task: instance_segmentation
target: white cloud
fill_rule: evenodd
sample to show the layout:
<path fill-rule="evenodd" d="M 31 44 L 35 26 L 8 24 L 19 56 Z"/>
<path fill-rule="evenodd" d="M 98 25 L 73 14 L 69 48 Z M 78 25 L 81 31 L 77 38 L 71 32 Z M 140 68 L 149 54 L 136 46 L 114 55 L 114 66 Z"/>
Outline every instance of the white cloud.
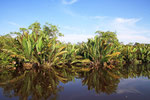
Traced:
<path fill-rule="evenodd" d="M 108 21 L 104 21 L 101 25 L 100 23 L 96 28 L 98 30 L 104 29 L 102 30 L 107 31 L 113 31 L 117 32 L 117 34 L 119 41 L 125 43 L 125 44 L 131 42 L 148 43 L 150 43 L 149 37 L 150 38 L 148 35 L 150 33 L 150 29 L 143 28 L 137 25 L 138 22 L 142 20 L 141 18 L 115 18 Z"/>
<path fill-rule="evenodd" d="M 64 8 L 63 10 L 64 12 L 65 13 L 71 16 L 75 17 L 79 16 L 71 10 L 69 9 Z"/>
<path fill-rule="evenodd" d="M 64 37 L 60 37 L 57 39 L 63 42 L 67 42 L 66 43 L 68 42 L 75 43 L 84 41 L 85 42 L 89 39 L 87 38 L 91 38 L 95 36 L 94 35 L 86 34 L 68 34 L 64 35 Z"/>
<path fill-rule="evenodd" d="M 119 40 L 124 42 L 126 44 L 130 42 L 135 43 L 135 42 L 144 43 L 150 43 L 150 41 L 149 37 L 138 35 L 134 35 L 130 34 L 132 35 L 128 34 L 119 34 L 118 36 Z"/>
<path fill-rule="evenodd" d="M 122 18 L 116 18 L 114 21 L 117 23 L 123 23 L 124 24 L 125 23 L 130 24 L 134 24 L 142 19 L 140 17 L 139 19 L 135 18 L 128 19 Z"/>
<path fill-rule="evenodd" d="M 14 26 L 20 27 L 20 25 L 14 22 L 10 21 L 10 22 L 7 23 Z"/>
<path fill-rule="evenodd" d="M 83 28 L 74 26 L 70 26 L 64 25 L 63 26 L 62 25 L 60 30 L 64 35 L 64 37 L 60 37 L 58 38 L 60 41 L 67 42 L 75 43 L 84 41 L 85 42 L 89 39 L 87 38 L 91 38 L 95 36 L 92 34 L 87 34 L 87 31 Z"/>
<path fill-rule="evenodd" d="M 79 0 L 62 0 L 62 3 L 66 5 L 70 5 L 75 3 Z"/>
<path fill-rule="evenodd" d="M 150 30 L 148 29 L 142 28 L 142 27 L 137 25 L 138 22 L 141 21 L 141 18 L 127 18 L 129 19 L 122 18 L 118 18 L 110 19 L 110 17 L 108 17 L 101 21 L 99 22 L 103 22 L 97 25 L 93 26 L 90 26 L 90 29 L 86 29 L 89 27 L 83 28 L 84 27 L 64 26 L 66 25 L 61 26 L 61 31 L 65 36 L 60 39 L 62 41 L 74 43 L 85 41 L 87 41 L 87 38 L 91 38 L 95 36 L 94 32 L 97 30 L 108 31 L 112 31 L 117 32 L 117 36 L 120 42 L 122 42 L 126 44 L 130 42 L 136 43 L 134 42 L 145 43 L 150 43 L 150 34 L 149 36 Z M 104 18 L 100 16 L 90 17 L 87 16 L 87 18 Z M 100 19 L 95 19 L 98 20 Z"/>
<path fill-rule="evenodd" d="M 91 16 L 88 18 L 93 19 L 104 19 L 109 17 L 106 16 Z"/>
<path fill-rule="evenodd" d="M 137 27 L 137 23 L 142 19 L 140 18 L 136 19 L 136 18 L 127 19 L 121 18 L 117 18 L 115 19 L 114 20 L 112 26 L 113 26 L 112 28 L 117 31 L 119 40 L 125 42 L 125 43 L 134 42 L 146 43 L 150 43 L 149 37 L 146 36 L 146 34 L 149 34 L 150 30 L 144 29 L 138 26 Z"/>
<path fill-rule="evenodd" d="M 65 26 L 65 25 L 61 27 L 64 32 L 68 34 L 71 33 L 83 33 L 81 34 L 86 33 L 86 29 L 85 31 L 83 28 L 72 26 Z"/>
<path fill-rule="evenodd" d="M 62 41 L 75 43 L 85 41 L 87 41 L 87 38 L 90 38 L 95 36 L 94 32 L 97 30 L 108 31 L 112 31 L 117 32 L 117 36 L 120 42 L 122 42 L 126 44 L 131 42 L 133 43 L 137 42 L 142 43 L 150 43 L 150 29 L 144 28 L 138 25 L 137 23 L 143 19 L 139 18 L 115 18 L 111 19 L 110 17 L 105 17 L 104 20 L 103 17 L 101 16 L 91 16 L 93 17 L 88 16 L 84 16 L 84 17 L 89 18 L 90 21 L 97 21 L 99 24 L 97 24 L 90 26 L 89 30 L 87 26 L 86 29 L 83 25 L 83 27 L 65 26 L 66 25 L 62 26 L 61 25 L 62 31 L 60 32 L 64 33 L 65 36 L 61 39 Z M 102 18 L 103 20 L 98 21 L 100 19 Z M 97 19 L 93 20 L 91 20 L 95 18 Z"/>

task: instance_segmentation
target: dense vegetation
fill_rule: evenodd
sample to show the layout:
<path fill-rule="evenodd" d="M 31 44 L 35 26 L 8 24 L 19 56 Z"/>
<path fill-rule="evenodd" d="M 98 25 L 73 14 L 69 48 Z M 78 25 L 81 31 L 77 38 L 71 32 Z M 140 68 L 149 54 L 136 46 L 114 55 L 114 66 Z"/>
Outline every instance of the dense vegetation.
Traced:
<path fill-rule="evenodd" d="M 61 42 L 56 38 L 59 36 L 63 36 L 63 34 L 61 34 L 56 26 L 51 24 L 46 23 L 42 28 L 40 24 L 41 23 L 36 22 L 32 24 L 27 28 L 20 28 L 20 32 L 12 32 L 9 34 L 2 36 L 0 36 L 0 67 L 3 68 L 24 69 L 29 69 L 33 68 L 37 69 L 42 68 L 63 68 L 68 67 L 74 69 L 76 69 L 81 68 L 81 70 L 86 70 L 89 70 L 85 68 L 96 68 L 96 69 L 101 68 L 106 68 L 110 69 L 114 68 L 119 65 L 126 64 L 149 63 L 150 61 L 150 45 L 148 44 L 142 44 L 136 43 L 133 45 L 130 44 L 124 45 L 120 43 L 119 42 L 115 33 L 116 32 L 112 32 L 106 31 L 108 32 L 96 31 L 97 35 L 93 38 L 88 39 L 88 40 L 89 41 L 76 44 L 66 43 Z M 84 69 L 82 69 L 82 67 L 84 67 Z"/>

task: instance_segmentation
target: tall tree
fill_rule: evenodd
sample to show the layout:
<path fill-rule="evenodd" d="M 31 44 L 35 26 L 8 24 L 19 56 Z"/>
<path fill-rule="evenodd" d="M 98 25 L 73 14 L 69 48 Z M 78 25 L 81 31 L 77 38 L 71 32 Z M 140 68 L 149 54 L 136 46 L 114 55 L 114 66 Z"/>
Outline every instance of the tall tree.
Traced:
<path fill-rule="evenodd" d="M 96 31 L 95 34 L 96 32 L 99 36 L 101 38 L 105 40 L 109 43 L 119 44 L 116 33 L 115 32 L 105 31 L 107 32 L 101 31 Z"/>

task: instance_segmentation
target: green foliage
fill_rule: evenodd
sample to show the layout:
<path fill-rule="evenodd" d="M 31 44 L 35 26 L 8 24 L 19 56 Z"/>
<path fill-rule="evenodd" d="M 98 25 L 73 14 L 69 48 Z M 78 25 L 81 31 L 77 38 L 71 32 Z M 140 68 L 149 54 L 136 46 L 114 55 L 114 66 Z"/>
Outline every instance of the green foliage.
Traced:
<path fill-rule="evenodd" d="M 94 39 L 88 39 L 88 42 L 83 44 L 82 43 L 81 54 L 82 55 L 86 58 L 90 59 L 94 65 L 95 67 L 104 66 L 107 64 L 111 64 L 111 61 L 114 61 L 112 60 L 118 56 L 121 53 L 114 50 L 116 50 L 114 45 L 111 43 L 106 43 L 108 42 L 98 36 L 95 36 Z"/>
<path fill-rule="evenodd" d="M 137 49 L 133 46 L 128 45 L 124 46 L 121 48 L 121 55 L 123 59 L 126 63 L 132 63 L 136 60 L 137 54 L 136 53 Z"/>
<path fill-rule="evenodd" d="M 9 47 L 7 46 L 14 43 L 14 39 L 10 37 L 12 36 L 8 35 L 3 35 L 5 36 L 0 36 L 0 41 L 1 39 L 0 44 L 0 66 L 2 67 L 6 67 L 6 66 L 11 64 L 12 62 L 12 58 L 8 55 L 10 55 L 10 52 L 7 52 L 7 53 L 3 50 L 7 47 Z M 10 48 L 13 48 L 13 46 L 10 46 Z"/>
<path fill-rule="evenodd" d="M 143 62 L 141 63 L 148 63 L 150 60 L 150 46 L 148 45 L 141 44 L 140 46 L 140 44 L 136 46 L 137 48 L 137 59 L 141 61 Z"/>
<path fill-rule="evenodd" d="M 11 66 L 17 67 L 28 64 L 26 65 L 31 65 L 31 66 L 35 64 L 39 67 L 44 67 L 48 68 L 53 67 L 63 66 L 67 65 L 72 66 L 76 65 L 77 66 L 81 66 L 81 65 L 85 66 L 89 65 L 89 67 L 95 67 L 97 68 L 101 66 L 111 69 L 115 67 L 113 66 L 122 63 L 136 63 L 134 62 L 149 63 L 150 61 L 150 45 L 136 43 L 134 46 L 133 44 L 127 45 L 119 44 L 116 33 L 114 32 L 106 31 L 108 32 L 98 31 L 94 32 L 99 34 L 94 37 L 95 38 L 89 39 L 88 38 L 88 42 L 85 42 L 77 44 L 66 43 L 62 43 L 58 40 L 57 39 L 58 36 L 63 36 L 59 31 L 57 27 L 57 26 L 50 24 L 46 23 L 42 28 L 40 24 L 41 23 L 36 22 L 32 24 L 27 28 L 20 28 L 20 32 L 12 32 L 9 34 L 4 36 L 0 36 L 0 66 Z"/>
<path fill-rule="evenodd" d="M 36 22 L 29 26 L 29 29 L 28 31 L 28 29 L 24 28 L 20 28 L 20 32 L 15 32 L 10 34 L 15 34 L 16 36 L 15 38 L 9 37 L 10 39 L 5 47 L 2 49 L 1 50 L 6 53 L 9 53 L 9 56 L 12 57 L 15 62 L 19 61 L 18 60 L 18 58 L 21 63 L 31 62 L 29 63 L 38 63 L 38 65 L 43 66 L 41 65 L 46 65 L 50 67 L 51 66 L 59 64 L 59 62 L 64 58 L 61 56 L 68 52 L 63 50 L 61 50 L 59 49 L 63 46 L 58 44 L 60 43 L 56 40 L 57 38 L 57 33 L 59 33 L 59 32 L 56 26 L 52 25 L 47 23 L 44 27 L 43 30 L 41 30 L 40 23 Z M 46 27 L 46 25 L 48 25 L 51 27 Z M 31 30 L 30 33 L 29 32 L 30 29 Z"/>
<path fill-rule="evenodd" d="M 85 64 L 90 62 L 88 59 L 86 63 L 85 60 L 87 59 L 83 59 L 83 57 L 77 54 L 79 52 L 79 48 L 77 48 L 77 47 L 74 43 L 73 45 L 69 43 L 67 45 L 66 43 L 66 48 L 64 49 L 68 52 L 62 57 L 64 57 L 64 61 L 63 62 L 67 63 L 65 64 L 74 65 L 82 65 L 83 62 Z"/>
<path fill-rule="evenodd" d="M 54 38 L 52 37 L 62 36 L 64 35 L 60 33 L 57 27 L 57 26 L 47 23 L 46 24 L 45 26 L 44 24 L 43 30 L 44 34 L 49 35 L 47 36 Z"/>
<path fill-rule="evenodd" d="M 116 33 L 114 32 L 106 31 L 108 32 L 99 31 L 94 32 L 97 33 L 99 37 L 103 39 L 104 41 L 105 39 L 108 43 L 112 43 L 116 45 L 120 45 L 119 44 Z"/>

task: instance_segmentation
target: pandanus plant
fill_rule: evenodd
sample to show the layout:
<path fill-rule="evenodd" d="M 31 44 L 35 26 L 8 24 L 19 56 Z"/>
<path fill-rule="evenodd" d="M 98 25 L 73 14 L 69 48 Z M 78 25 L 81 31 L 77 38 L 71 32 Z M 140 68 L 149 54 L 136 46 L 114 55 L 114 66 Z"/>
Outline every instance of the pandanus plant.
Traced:
<path fill-rule="evenodd" d="M 13 60 L 19 59 L 23 64 L 27 64 L 28 66 L 36 63 L 37 64 L 41 66 L 43 65 L 52 66 L 59 64 L 59 63 L 63 57 L 62 56 L 63 54 L 67 52 L 66 50 L 65 52 L 61 44 L 60 46 L 59 43 L 56 39 L 57 39 L 56 33 L 58 33 L 58 30 L 56 29 L 51 29 L 51 27 L 47 27 L 46 26 L 43 28 L 43 30 L 41 30 L 40 24 L 36 22 L 29 26 L 29 28 L 31 31 L 31 33 L 29 33 L 29 30 L 24 28 L 20 28 L 20 32 L 18 32 L 12 33 L 17 35 L 15 38 L 13 43 L 9 45 L 4 49 L 2 50 L 4 51 L 11 54 L 9 55 L 15 59 Z M 50 29 L 48 31 L 48 32 L 45 30 L 45 27 Z M 51 35 L 54 33 L 54 36 Z M 55 28 L 57 27 L 52 27 Z M 54 31 L 56 30 L 57 32 Z M 53 31 L 50 31 L 51 30 Z"/>
<path fill-rule="evenodd" d="M 134 63 L 136 59 L 136 55 L 137 57 L 136 53 L 137 49 L 133 46 L 128 45 L 124 46 L 123 46 L 121 50 L 121 55 L 123 59 L 127 64 L 132 63 Z"/>
<path fill-rule="evenodd" d="M 4 67 L 9 65 L 11 60 L 12 60 L 10 56 L 9 58 L 9 54 L 7 54 L 4 52 L 3 51 L 3 50 L 6 45 L 12 43 L 10 42 L 14 40 L 8 35 L 4 35 L 6 36 L 0 36 L 0 67 Z"/>
<path fill-rule="evenodd" d="M 83 50 L 81 54 L 84 55 L 85 58 L 89 58 L 90 59 L 93 66 L 97 67 L 102 66 L 113 67 L 112 64 L 115 62 L 114 59 L 115 58 L 121 53 L 116 51 L 115 52 L 115 48 L 112 43 L 107 43 L 107 41 L 104 41 L 106 40 L 100 38 L 99 36 L 95 36 L 94 39 L 88 39 L 88 42 L 84 44 L 83 43 L 83 47 L 82 51 Z M 106 66 L 109 65 L 111 66 Z"/>
<path fill-rule="evenodd" d="M 150 60 L 150 46 L 146 45 L 137 45 L 137 59 L 142 61 L 142 63 L 148 63 Z"/>
<path fill-rule="evenodd" d="M 90 60 L 89 59 L 85 59 L 80 55 L 78 54 L 79 50 L 79 47 L 78 49 L 77 45 L 69 43 L 64 46 L 66 46 L 65 51 L 67 51 L 67 53 L 63 55 L 64 59 L 62 62 L 64 62 L 66 64 L 71 66 L 76 65 L 76 66 L 79 65 L 80 66 L 84 64 L 84 65 L 90 63 Z"/>
<path fill-rule="evenodd" d="M 56 38 L 52 38 L 54 39 L 49 40 L 46 48 L 44 48 L 44 52 L 40 52 L 42 53 L 38 55 L 41 56 L 41 60 L 43 57 L 43 62 L 45 66 L 46 64 L 48 68 L 48 66 L 59 65 L 63 65 L 64 62 L 61 62 L 64 60 L 63 55 L 68 52 L 64 50 L 65 48 L 66 47 L 60 44 L 58 44 L 60 43 L 56 41 Z"/>

